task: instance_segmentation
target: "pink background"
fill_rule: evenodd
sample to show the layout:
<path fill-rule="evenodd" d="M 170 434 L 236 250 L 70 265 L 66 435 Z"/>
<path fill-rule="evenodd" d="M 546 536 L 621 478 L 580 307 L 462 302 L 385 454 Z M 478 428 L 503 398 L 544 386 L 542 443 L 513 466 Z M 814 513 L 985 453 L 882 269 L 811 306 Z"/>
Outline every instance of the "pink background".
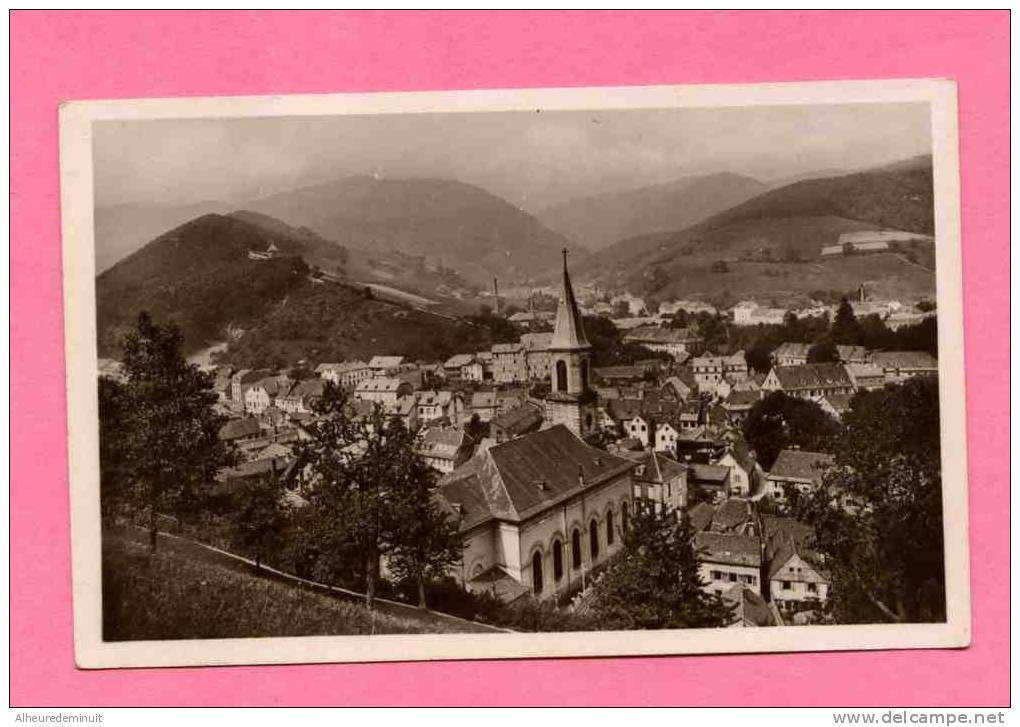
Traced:
<path fill-rule="evenodd" d="M 76 705 L 654 704 L 701 705 L 1007 705 L 1009 697 L 1008 484 L 1008 264 L 1008 11 L 914 13 L 908 12 L 486 13 L 14 12 L 11 20 L 11 704 L 17 706 Z M 967 650 L 410 664 L 290 666 L 84 672 L 73 664 L 63 369 L 57 107 L 63 99 L 476 88 L 748 82 L 935 76 L 959 81 L 969 427 L 973 645 Z"/>

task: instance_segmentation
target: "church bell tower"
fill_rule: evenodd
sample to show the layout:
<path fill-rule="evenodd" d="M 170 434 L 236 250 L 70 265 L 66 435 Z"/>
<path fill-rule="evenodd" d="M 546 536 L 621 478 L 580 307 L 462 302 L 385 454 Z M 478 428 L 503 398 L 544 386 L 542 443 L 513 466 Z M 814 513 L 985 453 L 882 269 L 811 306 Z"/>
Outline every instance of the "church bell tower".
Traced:
<path fill-rule="evenodd" d="M 593 432 L 596 424 L 596 397 L 590 385 L 591 346 L 585 335 L 582 318 L 573 291 L 567 266 L 567 250 L 563 249 L 563 287 L 557 310 L 554 332 L 548 349 L 550 364 L 550 392 L 546 400 L 546 421 L 553 425 L 564 424 L 577 435 L 583 437 Z"/>

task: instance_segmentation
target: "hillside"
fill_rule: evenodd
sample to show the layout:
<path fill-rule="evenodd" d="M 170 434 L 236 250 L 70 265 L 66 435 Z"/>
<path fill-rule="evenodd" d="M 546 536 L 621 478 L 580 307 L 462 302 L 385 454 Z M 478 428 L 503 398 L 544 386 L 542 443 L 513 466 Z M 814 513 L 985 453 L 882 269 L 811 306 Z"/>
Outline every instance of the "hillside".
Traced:
<path fill-rule="evenodd" d="M 594 250 L 601 249 L 622 239 L 663 231 L 683 229 L 766 191 L 768 187 L 757 180 L 737 174 L 722 173 L 680 179 L 673 182 L 576 199 L 541 210 L 536 216 L 548 227 Z"/>
<path fill-rule="evenodd" d="M 493 273 L 507 279 L 528 277 L 542 272 L 557 261 L 560 249 L 567 243 L 563 236 L 548 229 L 532 216 L 502 199 L 472 185 L 446 179 L 377 179 L 366 176 L 353 176 L 325 184 L 303 188 L 253 201 L 247 207 L 291 224 L 307 226 L 320 235 L 348 247 L 371 251 L 395 250 L 408 255 L 422 255 L 455 268 L 475 282 L 490 283 Z"/>
<path fill-rule="evenodd" d="M 125 328 L 132 325 L 139 311 L 146 309 L 158 320 L 174 320 L 185 334 L 185 352 L 190 352 L 224 339 L 227 326 L 246 328 L 294 290 L 308 284 L 308 257 L 331 269 L 344 266 L 345 251 L 309 232 L 245 214 L 224 216 L 209 213 L 165 233 L 96 277 L 98 341 L 101 356 L 113 352 Z M 249 250 L 265 250 L 271 242 L 279 248 L 281 256 L 270 260 L 253 260 L 248 257 Z"/>
<path fill-rule="evenodd" d="M 909 298 L 934 292 L 934 271 L 923 264 L 931 255 L 919 255 L 920 265 L 897 253 L 821 260 L 820 249 L 835 242 L 843 232 L 888 228 L 931 234 L 933 229 L 933 205 L 930 162 L 926 167 L 922 158 L 871 171 L 823 179 L 809 179 L 769 191 L 685 229 L 626 239 L 582 260 L 575 275 L 581 280 L 599 280 L 604 286 L 627 288 L 656 299 L 694 295 L 705 297 L 729 292 L 731 296 L 797 295 L 819 290 L 850 291 L 863 281 L 877 294 Z"/>
<path fill-rule="evenodd" d="M 228 208 L 222 203 L 212 201 L 186 205 L 140 204 L 122 204 L 95 207 L 94 224 L 96 259 L 96 274 L 101 273 L 140 248 L 156 237 L 190 220 L 205 214 L 226 212 Z"/>
<path fill-rule="evenodd" d="M 146 545 L 125 538 L 103 534 L 103 638 L 108 641 L 398 633 L 431 633 L 470 629 L 470 624 L 460 625 L 451 619 L 423 618 L 409 609 L 406 617 L 378 610 L 373 614 L 362 605 L 255 575 L 251 572 L 198 558 L 191 552 L 180 552 L 170 541 L 162 540 L 156 554 L 150 554 Z"/>

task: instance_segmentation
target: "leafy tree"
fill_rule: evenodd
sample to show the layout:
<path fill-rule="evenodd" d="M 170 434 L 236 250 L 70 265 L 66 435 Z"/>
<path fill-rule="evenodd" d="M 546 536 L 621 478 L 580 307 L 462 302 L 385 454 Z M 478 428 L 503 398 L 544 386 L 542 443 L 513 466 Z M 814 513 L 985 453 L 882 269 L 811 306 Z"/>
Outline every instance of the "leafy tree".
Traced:
<path fill-rule="evenodd" d="M 686 517 L 682 517 L 675 509 L 642 503 L 635 506 L 631 526 L 625 536 L 624 549 L 618 558 L 595 583 L 586 606 L 600 628 L 615 629 L 700 628 L 725 626 L 731 618 L 730 608 L 719 596 L 705 592 L 699 573 L 700 560 L 693 544 L 694 531 Z"/>
<path fill-rule="evenodd" d="M 380 558 L 398 552 L 405 572 L 426 575 L 438 568 L 448 543 L 442 520 L 434 517 L 422 500 L 429 492 L 431 472 L 414 449 L 414 436 L 398 419 L 387 416 L 378 405 L 364 415 L 355 414 L 342 391 L 329 384 L 316 410 L 322 417 L 308 428 L 310 438 L 299 446 L 299 457 L 305 466 L 300 479 L 313 514 L 309 519 L 320 555 L 315 572 L 334 580 L 356 576 L 362 580 L 368 605 L 372 606 L 379 582 Z"/>
<path fill-rule="evenodd" d="M 132 474 L 128 448 L 130 441 L 128 434 L 129 417 L 131 410 L 126 386 L 117 380 L 102 375 L 99 380 L 99 405 L 100 491 L 101 510 L 104 517 L 113 517 L 126 506 L 130 505 L 132 483 Z"/>
<path fill-rule="evenodd" d="M 772 365 L 771 356 L 772 349 L 766 345 L 760 344 L 755 344 L 744 350 L 744 356 L 749 368 L 759 373 L 766 373 L 770 370 Z"/>
<path fill-rule="evenodd" d="M 765 469 L 770 468 L 781 450 L 795 446 L 811 451 L 828 451 L 841 434 L 841 425 L 826 413 L 814 402 L 796 397 L 791 397 L 781 392 L 773 392 L 753 405 L 743 426 L 744 436 Z"/>
<path fill-rule="evenodd" d="M 151 550 L 156 550 L 158 514 L 162 510 L 171 510 L 182 516 L 195 510 L 201 501 L 203 486 L 211 482 L 219 469 L 232 462 L 232 454 L 217 434 L 226 419 L 213 411 L 216 398 L 211 377 L 185 361 L 181 353 L 182 335 L 173 324 L 155 324 L 145 311 L 139 315 L 136 327 L 125 337 L 122 361 L 127 380 L 122 389 L 106 387 L 104 411 L 115 415 L 103 425 L 108 459 L 105 471 L 115 473 L 117 484 L 130 486 L 128 496 L 135 508 L 148 511 Z"/>
<path fill-rule="evenodd" d="M 848 300 L 844 297 L 841 301 L 831 328 L 831 338 L 834 343 L 842 345 L 858 345 L 860 340 L 860 329 L 852 307 Z"/>
<path fill-rule="evenodd" d="M 396 505 L 397 513 L 403 525 L 398 531 L 388 565 L 398 580 L 417 585 L 418 606 L 426 608 L 426 582 L 442 580 L 448 573 L 450 568 L 460 560 L 463 554 L 463 542 L 456 523 L 452 521 L 431 496 L 435 475 L 419 456 L 414 455 L 412 466 L 407 469 L 408 482 L 400 490 Z"/>
<path fill-rule="evenodd" d="M 838 363 L 840 359 L 836 345 L 829 340 L 814 344 L 808 349 L 807 360 L 808 363 Z"/>
<path fill-rule="evenodd" d="M 697 317 L 697 327 L 702 338 L 704 347 L 708 350 L 720 350 L 729 340 L 729 321 L 724 315 L 718 314 L 700 313 Z"/>
<path fill-rule="evenodd" d="M 281 545 L 288 522 L 288 507 L 284 499 L 284 489 L 281 478 L 274 467 L 272 472 L 247 482 L 236 495 L 235 507 L 231 514 L 231 537 L 233 544 L 244 552 L 253 554 L 255 561 L 255 569 L 259 571 L 266 555 L 273 552 Z"/>
<path fill-rule="evenodd" d="M 824 555 L 833 579 L 832 607 L 836 620 L 843 623 L 880 622 L 936 622 L 946 619 L 938 389 L 937 380 L 917 378 L 898 386 L 857 394 L 846 417 L 847 432 L 835 450 L 835 467 L 826 474 L 822 489 L 811 495 L 795 498 L 789 505 L 794 515 L 815 528 L 813 547 Z"/>

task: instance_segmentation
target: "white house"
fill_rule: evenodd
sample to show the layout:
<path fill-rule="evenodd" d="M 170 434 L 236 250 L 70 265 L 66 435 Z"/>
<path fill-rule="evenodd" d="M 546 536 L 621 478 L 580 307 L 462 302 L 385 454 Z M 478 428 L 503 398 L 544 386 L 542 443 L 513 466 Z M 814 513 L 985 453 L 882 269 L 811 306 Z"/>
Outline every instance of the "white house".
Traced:
<path fill-rule="evenodd" d="M 411 387 L 392 377 L 374 377 L 361 382 L 356 386 L 354 396 L 358 399 L 378 403 L 387 408 L 394 408 L 398 398 L 402 393 L 410 393 Z"/>
<path fill-rule="evenodd" d="M 702 531 L 695 535 L 695 547 L 699 549 L 701 558 L 700 575 L 706 591 L 721 595 L 735 584 L 745 585 L 761 593 L 762 587 L 761 579 L 762 551 L 760 538 L 754 536 L 720 532 Z"/>
<path fill-rule="evenodd" d="M 786 497 L 785 493 L 788 486 L 795 486 L 800 492 L 807 493 L 819 487 L 826 470 L 832 466 L 834 461 L 832 455 L 825 453 L 785 449 L 780 452 L 766 476 L 765 494 L 779 502 L 785 501 Z"/>

